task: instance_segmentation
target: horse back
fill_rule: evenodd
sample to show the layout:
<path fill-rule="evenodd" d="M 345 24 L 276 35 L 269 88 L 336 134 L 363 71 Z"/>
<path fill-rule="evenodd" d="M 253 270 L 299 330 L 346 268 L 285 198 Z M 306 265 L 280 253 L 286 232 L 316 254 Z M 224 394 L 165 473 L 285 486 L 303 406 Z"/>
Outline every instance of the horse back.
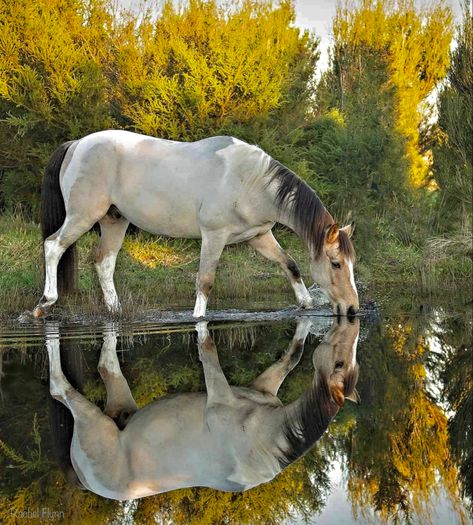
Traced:
<path fill-rule="evenodd" d="M 178 142 L 155 138 L 125 131 L 111 130 L 92 134 L 79 141 L 63 174 L 63 193 L 67 207 L 98 207 L 102 209 L 113 204 L 130 222 L 150 232 L 175 237 L 200 237 L 203 228 L 217 229 L 225 227 L 232 233 L 246 228 L 248 224 L 261 224 L 265 220 L 264 204 L 261 200 L 262 183 L 257 183 L 269 157 L 257 147 L 227 136 L 213 137 L 194 142 Z"/>

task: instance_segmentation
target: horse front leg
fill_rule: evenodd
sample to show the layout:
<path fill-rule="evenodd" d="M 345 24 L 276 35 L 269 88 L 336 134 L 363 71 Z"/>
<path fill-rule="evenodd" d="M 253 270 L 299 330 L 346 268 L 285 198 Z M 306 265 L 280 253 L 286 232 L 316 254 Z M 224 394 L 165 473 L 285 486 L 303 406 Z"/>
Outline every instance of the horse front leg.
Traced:
<path fill-rule="evenodd" d="M 294 291 L 298 304 L 303 308 L 313 308 L 313 301 L 302 279 L 298 266 L 294 260 L 279 244 L 270 230 L 263 234 L 259 235 L 248 241 L 248 244 L 265 257 L 270 260 L 278 263 L 286 275 Z"/>
<path fill-rule="evenodd" d="M 269 393 L 276 396 L 281 385 L 287 376 L 295 367 L 300 361 L 303 351 L 305 341 L 309 332 L 311 322 L 308 318 L 298 319 L 296 330 L 292 340 L 282 357 L 275 363 L 268 368 L 253 381 L 251 387 L 259 391 Z"/>
<path fill-rule="evenodd" d="M 200 262 L 196 282 L 196 300 L 193 313 L 193 317 L 200 318 L 205 316 L 208 299 L 215 280 L 215 274 L 219 259 L 226 244 L 227 240 L 227 236 L 219 232 L 202 232 L 202 240 Z"/>

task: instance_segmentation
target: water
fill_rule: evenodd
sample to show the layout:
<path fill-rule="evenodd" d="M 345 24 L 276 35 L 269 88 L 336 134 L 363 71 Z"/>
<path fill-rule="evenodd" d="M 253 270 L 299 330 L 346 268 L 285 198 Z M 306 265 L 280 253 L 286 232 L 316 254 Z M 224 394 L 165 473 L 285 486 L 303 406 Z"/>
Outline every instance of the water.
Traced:
<path fill-rule="evenodd" d="M 199 355 L 197 333 L 187 311 L 150 314 L 136 322 L 49 321 L 33 324 L 10 323 L 0 328 L 0 522 L 117 523 L 303 523 L 332 524 L 377 523 L 398 518 L 403 522 L 444 524 L 468 523 L 471 492 L 472 433 L 471 412 L 472 405 L 471 306 L 458 306 L 454 311 L 440 307 L 372 313 L 361 318 L 356 357 L 359 367 L 358 389 L 360 405 L 346 401 L 321 438 L 309 452 L 270 481 L 243 492 L 223 492 L 208 488 L 187 488 L 122 502 L 102 497 L 80 486 L 70 458 L 71 412 L 49 396 L 48 350 L 54 357 L 54 345 L 60 340 L 60 359 L 64 372 L 74 386 L 100 408 L 104 407 L 107 392 L 96 368 L 104 339 L 116 347 L 120 367 L 139 408 L 167 395 L 206 392 L 202 358 L 206 364 L 206 379 L 210 378 L 215 362 L 212 352 Z M 339 324 L 330 316 L 312 317 L 292 309 L 275 312 L 215 312 L 208 327 L 217 350 L 221 368 L 229 386 L 247 386 L 289 348 L 296 332 L 309 331 L 303 355 L 282 384 L 278 396 L 284 405 L 295 401 L 314 384 L 314 366 L 319 367 L 322 353 L 337 351 L 339 360 L 351 361 L 357 326 Z M 181 432 L 175 435 L 173 456 L 168 445 L 159 448 L 159 462 L 176 466 L 192 453 L 179 447 L 182 440 L 197 447 L 197 439 L 187 441 Z M 218 412 L 215 427 L 225 442 L 216 444 L 226 454 L 232 449 L 232 460 L 238 467 L 243 462 L 232 444 L 238 429 L 225 434 L 219 421 L 233 417 L 229 411 Z M 260 480 L 261 469 L 257 459 L 240 469 L 234 479 Z M 178 422 L 193 401 L 192 395 L 182 406 L 182 413 L 171 412 L 167 419 Z M 92 442 L 100 438 L 100 424 L 95 422 L 89 429 Z M 197 454 L 201 477 L 212 468 Z M 320 346 L 329 330 L 333 338 Z M 117 460 L 108 462 L 108 472 L 117 465 Z M 119 424 L 126 424 L 127 415 L 122 415 Z M 206 327 L 200 326 L 202 338 Z"/>

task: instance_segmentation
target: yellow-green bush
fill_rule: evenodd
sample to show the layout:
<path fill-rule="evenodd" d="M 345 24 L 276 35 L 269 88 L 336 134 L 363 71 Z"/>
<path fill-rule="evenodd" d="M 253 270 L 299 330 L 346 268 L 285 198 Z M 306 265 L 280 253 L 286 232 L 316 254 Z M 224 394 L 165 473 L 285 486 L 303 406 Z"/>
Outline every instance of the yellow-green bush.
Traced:
<path fill-rule="evenodd" d="M 293 86 L 304 89 L 314 64 L 316 47 L 311 39 L 294 27 L 294 6 L 285 0 L 278 5 L 263 0 L 237 2 L 222 8 L 215 0 L 193 0 L 177 9 L 169 0 L 159 9 L 141 13 L 116 11 L 111 0 L 38 0 L 34 2 L 0 0 L 0 203 L 8 207 L 20 203 L 30 210 L 37 206 L 42 169 L 52 151 L 63 141 L 76 138 L 97 130 L 118 127 L 166 138 L 189 140 L 217 133 L 223 128 L 265 121 L 271 112 L 288 104 Z"/>
<path fill-rule="evenodd" d="M 406 154 L 410 167 L 410 181 L 415 188 L 425 184 L 429 176 L 430 164 L 424 156 L 420 142 L 420 128 L 425 117 L 422 106 L 426 98 L 441 80 L 445 77 L 449 64 L 449 48 L 453 33 L 452 13 L 441 0 L 437 0 L 424 8 L 418 10 L 412 0 L 359 0 L 354 4 L 346 2 L 338 9 L 333 28 L 337 52 L 349 53 L 351 58 L 340 75 L 342 88 L 350 90 L 351 71 L 358 69 L 361 74 L 365 65 L 365 57 L 368 51 L 374 52 L 387 66 L 388 74 L 384 88 L 394 88 L 396 95 L 395 103 L 396 129 L 406 138 Z"/>

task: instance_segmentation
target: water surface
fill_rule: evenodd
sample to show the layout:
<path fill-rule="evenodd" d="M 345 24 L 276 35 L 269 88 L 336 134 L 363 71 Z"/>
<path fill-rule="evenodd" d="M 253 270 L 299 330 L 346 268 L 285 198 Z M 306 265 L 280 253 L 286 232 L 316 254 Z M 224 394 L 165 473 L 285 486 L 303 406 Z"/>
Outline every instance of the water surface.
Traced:
<path fill-rule="evenodd" d="M 197 347 L 197 334 L 187 312 L 170 312 L 156 320 L 152 315 L 137 322 L 71 322 L 51 321 L 22 325 L 12 323 L 0 328 L 0 523 L 38 522 L 99 523 L 301 523 L 305 521 L 321 524 L 380 523 L 384 520 L 418 523 L 469 523 L 468 507 L 471 495 L 471 409 L 472 403 L 471 306 L 459 305 L 454 313 L 439 306 L 405 311 L 374 312 L 361 318 L 357 355 L 359 405 L 346 401 L 320 440 L 308 453 L 285 469 L 275 479 L 244 492 L 222 492 L 207 488 L 187 488 L 126 502 L 103 498 L 79 487 L 70 466 L 69 450 L 72 422 L 65 408 L 50 397 L 46 340 L 59 337 L 62 367 L 71 382 L 85 397 L 103 409 L 106 390 L 96 369 L 104 335 L 117 332 L 117 352 L 121 369 L 139 408 L 170 394 L 205 392 L 204 374 Z M 245 386 L 280 358 L 294 337 L 298 319 L 307 315 L 291 309 L 270 313 L 219 312 L 211 316 L 210 329 L 224 375 L 231 386 Z M 310 386 L 314 376 L 312 354 L 336 321 L 331 316 L 313 316 L 303 355 L 277 393 L 284 405 L 298 399 Z"/>

